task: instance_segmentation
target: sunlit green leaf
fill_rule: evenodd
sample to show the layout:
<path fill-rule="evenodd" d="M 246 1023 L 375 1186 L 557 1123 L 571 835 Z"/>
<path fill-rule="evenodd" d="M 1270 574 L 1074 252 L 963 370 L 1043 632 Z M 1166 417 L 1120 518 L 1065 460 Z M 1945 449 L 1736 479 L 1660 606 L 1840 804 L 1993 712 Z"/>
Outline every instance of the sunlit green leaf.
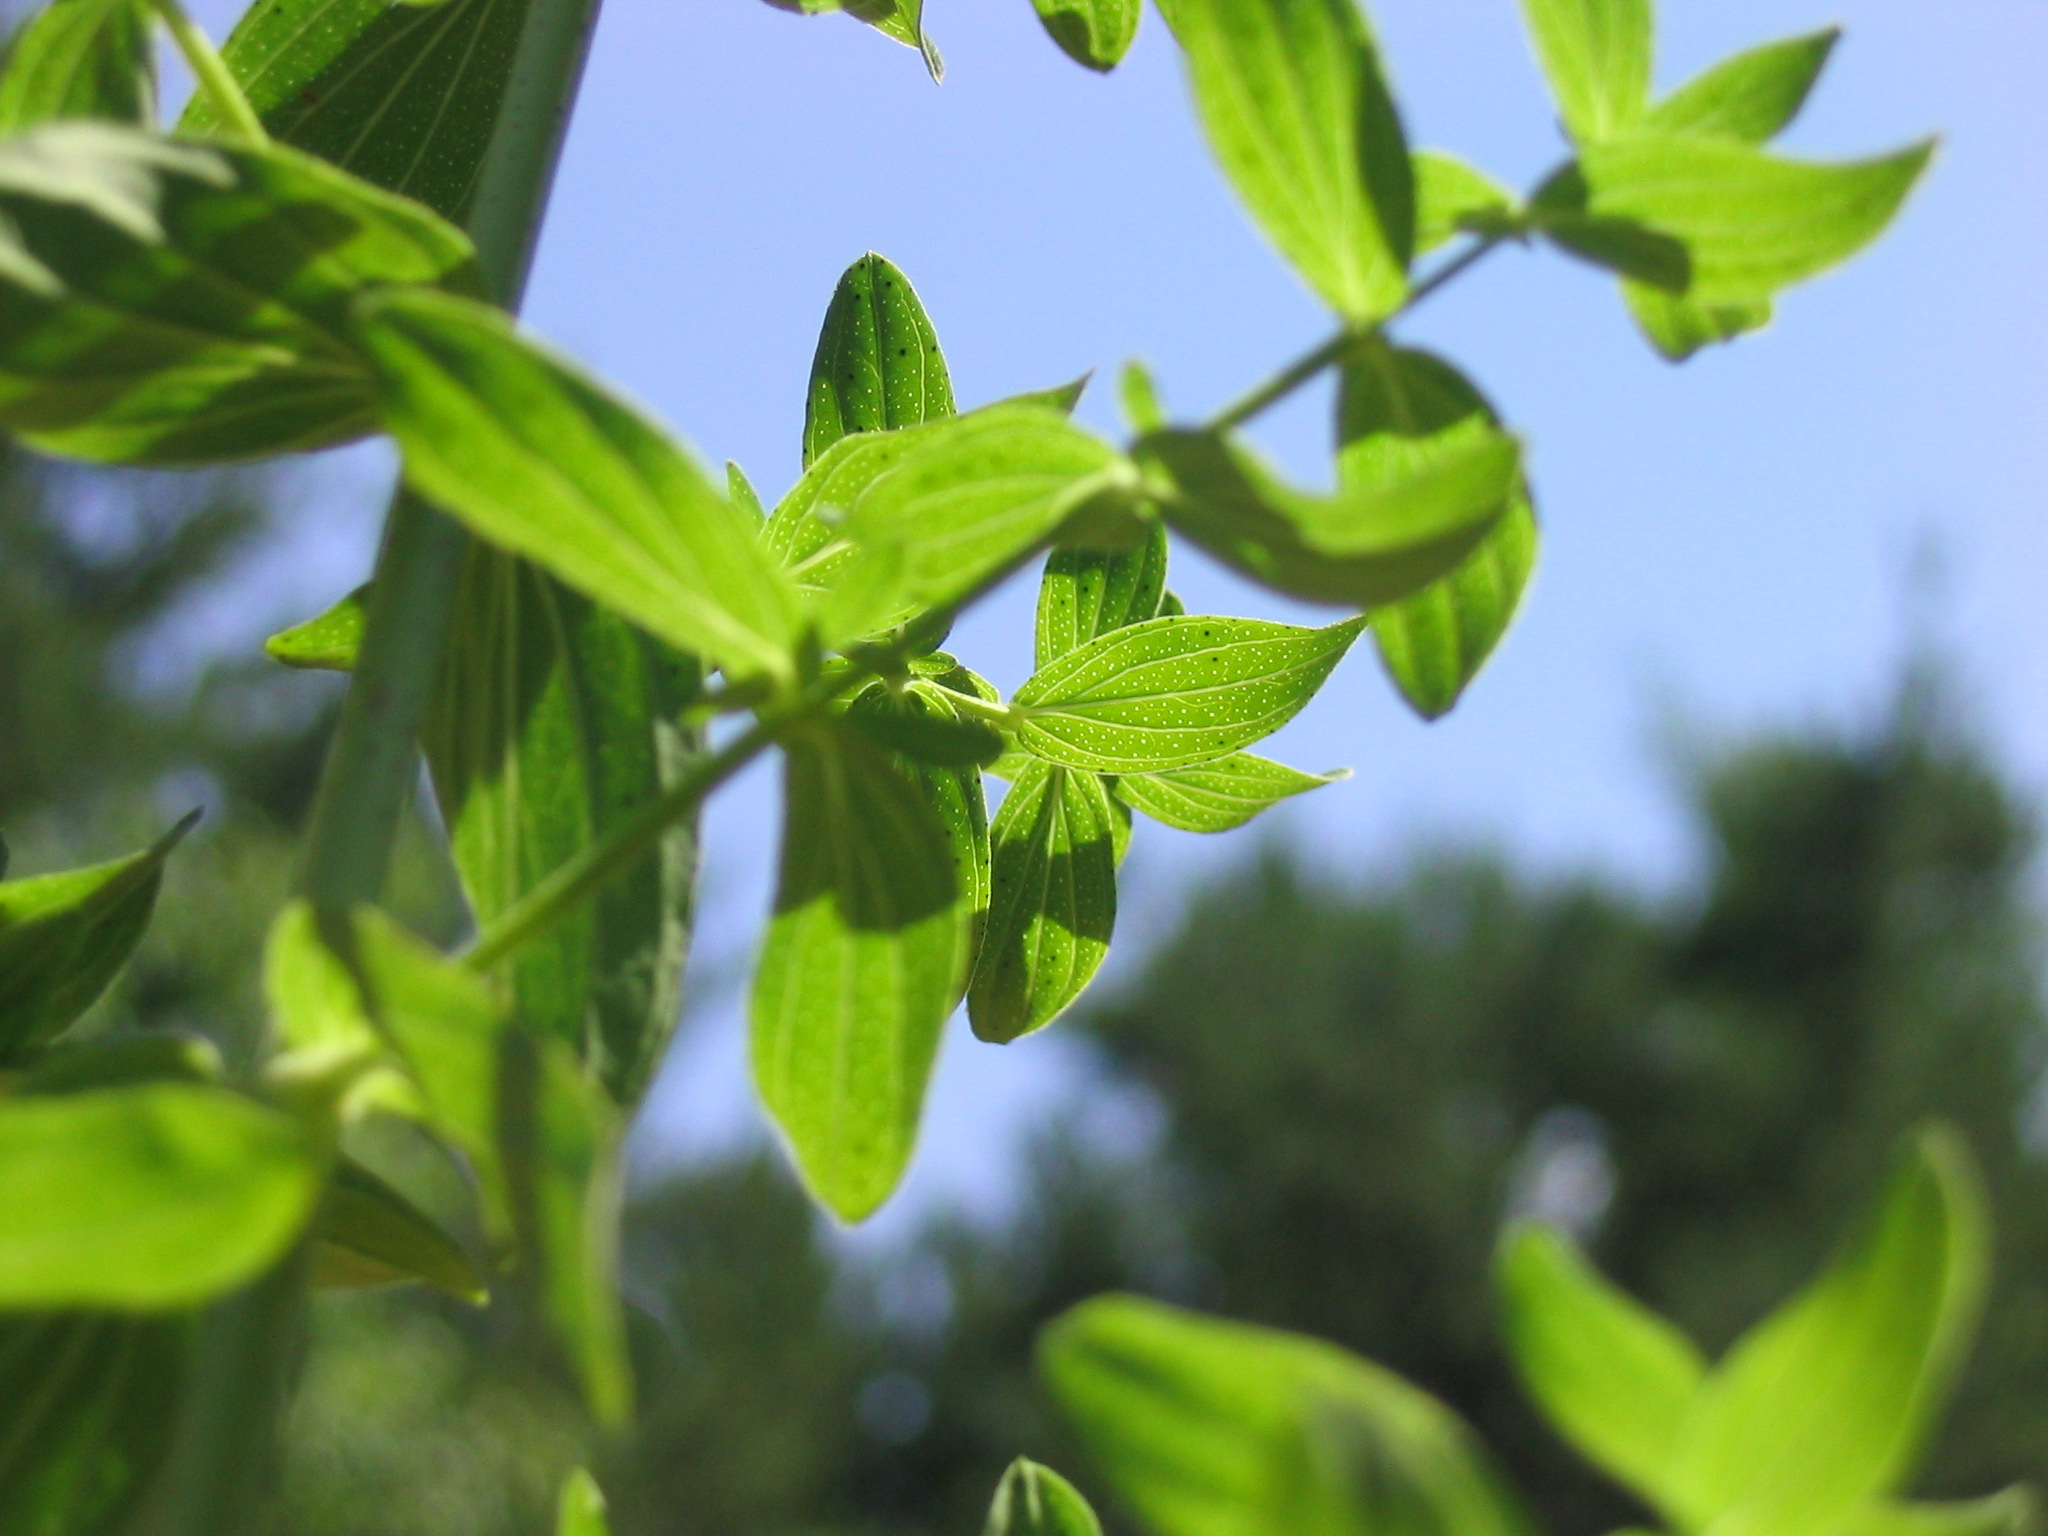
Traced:
<path fill-rule="evenodd" d="M 734 506 L 747 514 L 757 523 L 764 523 L 767 515 L 757 492 L 739 464 L 729 460 L 726 465 L 727 475 L 727 496 Z"/>
<path fill-rule="evenodd" d="M 145 0 L 50 0 L 10 38 L 0 76 L 0 134 L 17 133 L 42 123 L 67 118 L 95 118 L 147 125 L 154 121 L 156 87 L 153 48 L 153 16 Z"/>
<path fill-rule="evenodd" d="M 1029 391 L 1008 397 L 993 403 L 1007 405 L 1029 405 L 1055 411 L 1064 416 L 1071 416 L 1085 394 L 1093 376 L 1092 369 L 1065 383 L 1040 390 Z"/>
<path fill-rule="evenodd" d="M 587 1470 L 578 1467 L 565 1481 L 559 1499 L 555 1536 L 610 1536 L 606 1502 L 595 1480 Z"/>
<path fill-rule="evenodd" d="M 1161 431 L 1168 423 L 1159 395 L 1156 383 L 1147 367 L 1135 358 L 1126 362 L 1119 376 L 1119 400 L 1126 422 L 1135 433 L 1142 435 Z"/>
<path fill-rule="evenodd" d="M 101 122 L 53 123 L 0 144 L 0 424 L 47 451 L 106 462 L 173 465 L 246 458 L 333 445 L 377 429 L 376 392 L 370 371 L 345 336 L 350 304 L 367 286 L 387 284 L 475 285 L 477 273 L 467 240 L 426 211 L 299 154 L 169 140 Z"/>
<path fill-rule="evenodd" d="M 0 884 L 0 1066 L 20 1060 L 47 1043 L 91 1005 L 129 958 L 149 922 L 166 858 L 198 818 L 194 812 L 147 850 L 106 864 Z"/>
<path fill-rule="evenodd" d="M 820 14 L 842 11 L 865 22 L 885 35 L 920 51 L 932 80 L 936 83 L 943 80 L 944 64 L 936 47 L 921 25 L 923 0 L 766 0 L 776 8 L 804 14 Z"/>
<path fill-rule="evenodd" d="M 1134 40 L 1142 13 L 1141 0 L 1032 0 L 1047 33 L 1070 58 L 1090 69 L 1108 73 L 1122 60 Z"/>
<path fill-rule="evenodd" d="M 353 671 L 367 615 L 369 585 L 359 586 L 321 614 L 270 637 L 265 643 L 266 653 L 281 664 L 296 668 Z"/>
<path fill-rule="evenodd" d="M 146 1310 L 192 1305 L 245 1284 L 273 1263 L 305 1225 L 319 1192 L 320 1169 L 296 1121 L 228 1090 L 192 1084 L 166 1083 L 57 1096 L 0 1098 L 0 1285 L 0 1307 L 105 1307 Z"/>
<path fill-rule="evenodd" d="M 1707 304 L 1626 276 L 1620 284 L 1627 307 L 1648 340 L 1668 361 L 1681 362 L 1705 346 L 1726 342 L 1769 325 L 1775 309 L 1769 297 Z"/>
<path fill-rule="evenodd" d="M 1462 232 L 1498 233 L 1515 228 L 1520 219 L 1519 202 L 1513 193 L 1473 166 L 1455 156 L 1435 151 L 1417 151 L 1413 156 L 1417 203 L 1415 249 L 1418 256 L 1436 249 Z"/>
<path fill-rule="evenodd" d="M 312 1228 L 314 1284 L 336 1287 L 360 1287 L 419 1279 L 460 1298 L 481 1302 L 485 1292 L 484 1280 L 462 1246 L 402 1193 L 357 1161 L 343 1156 L 334 1167 Z"/>
<path fill-rule="evenodd" d="M 1158 618 L 1112 631 L 1050 662 L 1017 690 L 1013 702 L 1022 715 L 1016 735 L 1021 748 L 1048 761 L 1103 773 L 1142 773 L 1190 766 L 1229 755 L 1276 731 L 1304 707 L 1348 650 L 1365 622 L 1354 618 L 1318 630 L 1251 619 L 1184 616 Z"/>
<path fill-rule="evenodd" d="M 1435 1399 L 1366 1361 L 1311 1338 L 1205 1317 L 1134 1296 L 1105 1296 L 1086 1302 L 1056 1321 L 1039 1339 L 1040 1371 L 1087 1451 L 1123 1502 L 1158 1536 L 1515 1536 L 1530 1530 L 1463 1422 Z"/>
<path fill-rule="evenodd" d="M 1582 144 L 1598 142 L 1634 126 L 1644 114 L 1651 82 L 1653 23 L 1651 0 L 1523 0 L 1524 15 L 1540 62 L 1568 131 Z"/>
<path fill-rule="evenodd" d="M 1525 1225 L 1510 1232 L 1500 1250 L 1497 1268 L 1507 1343 L 1521 1378 L 1547 1419 L 1585 1456 L 1653 1505 L 1669 1509 L 1666 1487 L 1673 1455 L 1706 1373 L 1706 1363 L 1684 1335 L 1601 1277 L 1568 1239 L 1543 1226 Z"/>
<path fill-rule="evenodd" d="M 993 856 L 988 913 L 968 994 L 970 1022 L 983 1040 L 1006 1042 L 1048 1024 L 1081 995 L 1106 955 L 1116 915 L 1117 813 L 1100 776 L 1027 759 L 1015 767 L 1013 781 L 990 829 Z"/>
<path fill-rule="evenodd" d="M 1005 1471 L 992 1501 L 983 1536 L 1101 1536 L 1101 1524 L 1083 1496 L 1058 1472 L 1021 1456 Z"/>
<path fill-rule="evenodd" d="M 1220 434 L 1203 431 L 1169 431 L 1150 435 L 1138 443 L 1138 458 L 1163 481 L 1161 508 L 1170 526 L 1245 575 L 1292 596 L 1358 608 L 1376 607 L 1416 593 L 1465 559 L 1497 522 L 1519 473 L 1519 445 L 1504 433 L 1470 433 L 1403 476 L 1354 484 L 1326 497 L 1289 488 L 1248 452 Z"/>
<path fill-rule="evenodd" d="M 778 893 L 755 978 L 752 1006 L 752 1051 L 755 1079 L 765 1105 L 787 1138 L 805 1182 L 840 1219 L 857 1222 L 877 1208 L 899 1182 L 914 1143 L 923 1094 L 964 961 L 965 921 L 951 851 L 938 819 L 908 778 L 858 733 L 821 723 L 786 744 L 785 821 Z"/>
<path fill-rule="evenodd" d="M 1186 55 L 1193 91 L 1211 146 L 1244 203 L 1270 239 L 1330 306 L 1353 321 L 1373 321 L 1395 311 L 1407 294 L 1406 270 L 1414 245 L 1415 195 L 1406 141 L 1374 44 L 1352 0 L 1175 0 L 1170 21 Z"/>
<path fill-rule="evenodd" d="M 1125 775 L 1115 781 L 1114 795 L 1124 804 L 1168 826 L 1195 833 L 1220 833 L 1240 827 L 1282 800 L 1351 777 L 1348 768 L 1315 775 L 1247 753 L 1237 753 L 1209 763 L 1160 773 Z"/>
<path fill-rule="evenodd" d="M 955 408 L 950 378 L 933 326 L 909 281 L 891 262 L 871 252 L 858 259 L 842 276 L 827 311 L 812 366 L 806 408 L 803 462 L 807 469 L 821 453 L 849 434 L 886 431 L 951 417 Z"/>
<path fill-rule="evenodd" d="M 1165 580 L 1169 547 L 1164 526 L 1156 522 L 1148 525 L 1144 542 L 1130 549 L 1057 548 L 1050 554 L 1041 580 L 1035 630 L 1036 666 L 1041 666 L 1110 630 L 1157 617 Z"/>
<path fill-rule="evenodd" d="M 386 422 L 403 449 L 407 482 L 488 540 L 524 556 L 679 650 L 698 652 L 739 674 L 787 672 L 798 623 L 797 596 L 761 543 L 757 532 L 669 437 L 567 363 L 521 336 L 501 312 L 447 295 L 391 292 L 367 308 L 359 332 L 376 363 Z"/>
<path fill-rule="evenodd" d="M 1727 137 L 1750 143 L 1763 143 L 1784 129 L 1799 112 L 1840 36 L 1840 28 L 1830 27 L 1814 33 L 1776 42 L 1737 54 L 1704 72 L 1652 108 L 1644 119 L 1644 127 L 1661 133 Z"/>

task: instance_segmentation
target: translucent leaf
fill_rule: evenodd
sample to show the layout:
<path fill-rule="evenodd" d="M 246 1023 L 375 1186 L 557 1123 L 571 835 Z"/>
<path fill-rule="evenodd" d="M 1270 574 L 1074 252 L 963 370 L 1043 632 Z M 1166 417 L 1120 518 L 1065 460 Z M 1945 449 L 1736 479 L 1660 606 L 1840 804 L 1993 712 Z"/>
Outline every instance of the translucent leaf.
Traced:
<path fill-rule="evenodd" d="M 1183 616 L 1163 617 L 1112 631 L 1053 661 L 1019 687 L 1012 702 L 1024 715 L 1016 731 L 1020 748 L 1049 762 L 1109 774 L 1154 772 L 1212 761 L 1242 749 L 1279 729 L 1308 703 L 1355 640 L 1365 621 L 1353 618 L 1318 630 L 1251 619 Z"/>
<path fill-rule="evenodd" d="M 1653 12 L 1651 0 L 1523 0 L 1524 15 L 1540 62 L 1569 133 L 1582 144 L 1596 143 L 1634 126 L 1644 114 L 1650 88 L 1653 44 Z"/>
<path fill-rule="evenodd" d="M 51 1040 L 93 1003 L 126 962 L 145 931 L 156 899 L 164 861 L 198 819 L 195 811 L 145 851 L 106 864 L 0 884 L 0 1065 L 20 1062 Z"/>
<path fill-rule="evenodd" d="M 922 27 L 922 0 L 767 0 L 775 8 L 805 14 L 820 14 L 842 11 L 863 21 L 885 35 L 920 51 L 934 84 L 943 81 L 944 64 L 935 45 Z"/>
<path fill-rule="evenodd" d="M 871 252 L 854 262 L 841 278 L 827 311 L 812 366 L 806 406 L 803 462 L 806 469 L 831 445 L 852 433 L 886 431 L 951 417 L 955 412 L 950 377 L 932 324 L 906 277 L 886 259 Z"/>
<path fill-rule="evenodd" d="M 0 1099 L 0 1261 L 0 1307 L 166 1309 L 194 1305 L 250 1282 L 279 1258 L 311 1217 L 319 1187 L 319 1168 L 300 1128 L 292 1118 L 222 1088 L 165 1083 L 56 1096 Z"/>
<path fill-rule="evenodd" d="M 1114 794 L 1124 804 L 1172 828 L 1195 833 L 1219 833 L 1239 828 L 1283 799 L 1350 778 L 1350 769 L 1315 775 L 1247 753 L 1237 753 L 1209 763 L 1160 773 L 1125 775 L 1115 781 Z"/>
<path fill-rule="evenodd" d="M 1110 630 L 1157 617 L 1164 588 L 1169 546 L 1163 524 L 1148 523 L 1143 541 L 1131 549 L 1056 548 L 1049 557 L 1040 584 L 1035 631 L 1036 665 L 1040 667 Z"/>
<path fill-rule="evenodd" d="M 1013 781 L 991 827 L 992 861 L 989 907 L 968 995 L 970 1021 L 977 1037 L 1002 1044 L 1048 1024 L 1077 999 L 1105 958 L 1115 921 L 1118 815 L 1099 776 L 1026 759 L 1015 767 Z"/>
<path fill-rule="evenodd" d="M 353 590 L 330 608 L 311 619 L 270 637 L 265 643 L 266 654 L 283 665 L 305 669 L 353 671 L 365 626 L 370 588 L 367 582 Z"/>
<path fill-rule="evenodd" d="M 1103 72 L 1113 70 L 1127 53 L 1137 33 L 1142 13 L 1142 0 L 1032 0 L 1046 32 L 1070 58 L 1088 68 Z"/>
<path fill-rule="evenodd" d="M 1521 216 L 1518 199 L 1506 188 L 1465 161 L 1443 152 L 1424 150 L 1413 154 L 1417 204 L 1415 248 L 1418 256 L 1437 249 L 1463 231 L 1496 232 L 1516 228 Z"/>
<path fill-rule="evenodd" d="M 146 125 L 154 122 L 156 86 L 153 47 L 153 15 L 145 0 L 50 0 L 10 38 L 0 79 L 0 135 L 20 132 L 42 123 L 67 118 L 94 118 Z"/>
<path fill-rule="evenodd" d="M 258 457 L 340 444 L 378 429 L 376 392 L 369 369 L 346 337 L 351 301 L 367 287 L 390 284 L 476 285 L 474 252 L 461 234 L 422 209 L 299 154 L 169 140 L 104 123 L 51 124 L 0 142 L 0 424 L 46 451 L 103 462 L 174 466 Z"/>
<path fill-rule="evenodd" d="M 485 1281 L 461 1245 L 398 1190 L 354 1159 L 342 1156 L 333 1168 L 313 1229 L 312 1271 L 315 1284 L 333 1287 L 364 1287 L 411 1280 L 422 1280 L 458 1298 L 479 1302 L 485 1299 Z"/>
<path fill-rule="evenodd" d="M 1122 1501 L 1158 1536 L 1518 1536 L 1532 1529 L 1513 1504 L 1467 1426 L 1437 1400 L 1362 1359 L 1310 1338 L 1204 1317 L 1134 1296 L 1103 1296 L 1083 1304 L 1056 1321 L 1039 1339 L 1039 1368 L 1072 1427 Z"/>
<path fill-rule="evenodd" d="M 912 783 L 861 735 L 823 723 L 786 744 L 785 821 L 778 892 L 758 965 L 752 999 L 752 1056 L 756 1083 L 810 1190 L 843 1221 L 859 1221 L 874 1211 L 898 1184 L 914 1144 L 923 1095 L 963 965 L 966 928 L 950 848 L 937 818 Z"/>
<path fill-rule="evenodd" d="M 1740 53 L 1703 72 L 1650 110 L 1643 126 L 1660 133 L 1730 138 L 1749 143 L 1763 143 L 1782 131 L 1797 116 L 1840 36 L 1840 28 L 1830 27 L 1814 33 L 1776 42 Z"/>
<path fill-rule="evenodd" d="M 1373 43 L 1352 0 L 1175 0 L 1170 21 L 1186 55 L 1193 93 L 1212 148 L 1243 202 L 1266 234 L 1331 308 L 1357 323 L 1377 320 L 1397 309 L 1408 293 L 1406 270 L 1414 246 L 1415 194 L 1405 137 Z"/>
<path fill-rule="evenodd" d="M 1684 1335 L 1601 1277 L 1567 1239 L 1545 1227 L 1529 1225 L 1511 1231 L 1501 1245 L 1497 1266 L 1507 1344 L 1524 1384 L 1548 1420 L 1587 1458 L 1655 1506 L 1670 1510 L 1668 1483 L 1673 1454 L 1706 1373 L 1706 1363 Z"/>
<path fill-rule="evenodd" d="M 699 654 L 739 675 L 787 673 L 799 618 L 796 593 L 761 544 L 758 532 L 666 434 L 559 358 L 522 337 L 500 311 L 445 295 L 391 292 L 377 298 L 359 331 L 377 367 L 385 421 L 403 449 L 407 482 L 488 540 L 527 558 L 669 644 Z"/>
<path fill-rule="evenodd" d="M 1167 421 L 1155 381 L 1147 367 L 1140 361 L 1133 359 L 1126 362 L 1119 377 L 1119 401 L 1126 421 L 1132 431 L 1141 435 L 1160 431 L 1166 427 Z"/>
<path fill-rule="evenodd" d="M 984 1536 L 1101 1536 L 1101 1524 L 1083 1496 L 1058 1472 L 1021 1456 L 1009 1466 L 998 1485 L 984 1530 Z"/>
<path fill-rule="evenodd" d="M 606 1502 L 595 1480 L 587 1470 L 578 1468 L 565 1480 L 559 1499 L 555 1536 L 610 1536 Z"/>

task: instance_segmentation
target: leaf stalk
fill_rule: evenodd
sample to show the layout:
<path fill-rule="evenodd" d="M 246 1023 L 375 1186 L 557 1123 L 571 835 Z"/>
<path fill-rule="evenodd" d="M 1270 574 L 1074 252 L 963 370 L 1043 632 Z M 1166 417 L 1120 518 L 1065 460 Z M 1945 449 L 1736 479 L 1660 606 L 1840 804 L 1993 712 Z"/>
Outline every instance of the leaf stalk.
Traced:
<path fill-rule="evenodd" d="M 271 137 L 207 33 L 197 25 L 178 0 L 151 0 L 151 5 L 165 25 L 179 51 L 204 92 L 223 120 L 232 126 L 237 134 L 255 148 L 269 148 Z"/>

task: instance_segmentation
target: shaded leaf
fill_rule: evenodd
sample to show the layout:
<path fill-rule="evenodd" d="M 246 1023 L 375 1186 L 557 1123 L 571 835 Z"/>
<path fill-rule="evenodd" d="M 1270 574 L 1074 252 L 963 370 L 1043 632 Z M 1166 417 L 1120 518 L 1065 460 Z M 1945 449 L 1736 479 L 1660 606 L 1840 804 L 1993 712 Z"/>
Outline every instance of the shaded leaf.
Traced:
<path fill-rule="evenodd" d="M 333 1287 L 363 1287 L 410 1280 L 422 1280 L 458 1298 L 481 1302 L 486 1293 L 484 1280 L 461 1245 L 397 1189 L 350 1157 L 338 1158 L 313 1225 L 312 1275 L 315 1284 Z"/>
<path fill-rule="evenodd" d="M 1141 0 L 1032 0 L 1047 33 L 1070 58 L 1088 68 L 1107 73 L 1123 59 L 1136 36 L 1142 12 Z"/>
<path fill-rule="evenodd" d="M 1569 133 L 1582 144 L 1599 142 L 1635 125 L 1643 115 L 1650 89 L 1653 41 L 1652 0 L 1523 0 L 1523 11 L 1540 62 Z"/>
<path fill-rule="evenodd" d="M 1967 1502 L 1935 1503 L 1881 1502 L 1855 1510 L 1826 1526 L 1826 1536 L 2037 1536 L 2042 1527 L 2042 1511 L 2031 1488 L 2019 1484 L 1996 1495 Z"/>
<path fill-rule="evenodd" d="M 1724 137 L 1760 144 L 1783 130 L 1798 114 L 1840 36 L 1840 28 L 1832 27 L 1810 34 L 1775 42 L 1737 54 L 1695 77 L 1649 111 L 1643 126 L 1660 133 Z"/>
<path fill-rule="evenodd" d="M 50 0 L 9 38 L 0 83 L 0 135 L 20 132 L 42 123 L 67 118 L 96 118 L 148 126 L 154 121 L 156 88 L 153 42 L 153 16 L 145 0 Z"/>
<path fill-rule="evenodd" d="M 77 1044 L 59 1043 L 42 1053 L 8 1090 L 24 1094 L 60 1094 L 165 1081 L 218 1084 L 226 1074 L 218 1047 L 204 1037 L 172 1029 L 152 1029 L 145 1033 L 104 1036 Z"/>
<path fill-rule="evenodd" d="M 1417 204 L 1415 250 L 1418 257 L 1440 247 L 1462 232 L 1501 233 L 1516 229 L 1522 216 L 1516 195 L 1484 173 L 1455 156 L 1436 151 L 1416 151 L 1413 157 Z"/>
<path fill-rule="evenodd" d="M 1101 1536 L 1101 1524 L 1083 1496 L 1058 1472 L 1021 1456 L 1006 1469 L 992 1502 L 983 1536 Z"/>
<path fill-rule="evenodd" d="M 882 689 L 868 695 L 849 713 L 849 722 L 870 738 L 875 745 L 917 764 L 949 768 L 981 767 L 1001 756 L 1004 745 L 1001 734 L 983 722 L 951 713 L 929 713 L 917 708 L 898 708 Z M 927 699 L 932 693 L 914 686 L 904 694 L 904 701 Z"/>
<path fill-rule="evenodd" d="M 1131 549 L 1057 548 L 1049 556 L 1040 584 L 1035 631 L 1036 666 L 1041 666 L 1110 630 L 1156 617 L 1164 589 L 1168 552 L 1165 528 L 1157 522 L 1148 523 L 1143 541 Z"/>
<path fill-rule="evenodd" d="M 1247 753 L 1238 753 L 1206 764 L 1158 773 L 1119 776 L 1113 793 L 1126 805 L 1170 827 L 1194 833 L 1219 833 L 1236 829 L 1284 799 L 1351 777 L 1348 768 L 1317 775 Z"/>
<path fill-rule="evenodd" d="M 888 260 L 871 252 L 856 260 L 841 278 L 829 306 L 814 357 L 807 396 L 803 460 L 806 469 L 835 442 L 852 433 L 889 431 L 955 415 L 950 377 L 932 324 L 906 277 Z"/>
<path fill-rule="evenodd" d="M 318 616 L 271 636 L 265 643 L 266 654 L 281 664 L 297 668 L 345 671 L 353 671 L 366 620 L 370 588 L 365 582 Z"/>

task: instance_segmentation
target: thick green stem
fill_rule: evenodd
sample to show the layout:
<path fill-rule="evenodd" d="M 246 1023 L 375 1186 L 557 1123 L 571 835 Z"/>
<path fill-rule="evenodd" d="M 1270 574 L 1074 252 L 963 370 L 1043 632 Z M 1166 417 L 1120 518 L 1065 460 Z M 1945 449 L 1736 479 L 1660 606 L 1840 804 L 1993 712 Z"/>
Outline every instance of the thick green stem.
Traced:
<path fill-rule="evenodd" d="M 267 147 L 271 140 L 261 121 L 205 31 L 194 22 L 178 0 L 150 0 L 153 7 L 166 26 L 201 89 L 223 121 L 233 126 L 238 135 L 254 146 Z"/>

